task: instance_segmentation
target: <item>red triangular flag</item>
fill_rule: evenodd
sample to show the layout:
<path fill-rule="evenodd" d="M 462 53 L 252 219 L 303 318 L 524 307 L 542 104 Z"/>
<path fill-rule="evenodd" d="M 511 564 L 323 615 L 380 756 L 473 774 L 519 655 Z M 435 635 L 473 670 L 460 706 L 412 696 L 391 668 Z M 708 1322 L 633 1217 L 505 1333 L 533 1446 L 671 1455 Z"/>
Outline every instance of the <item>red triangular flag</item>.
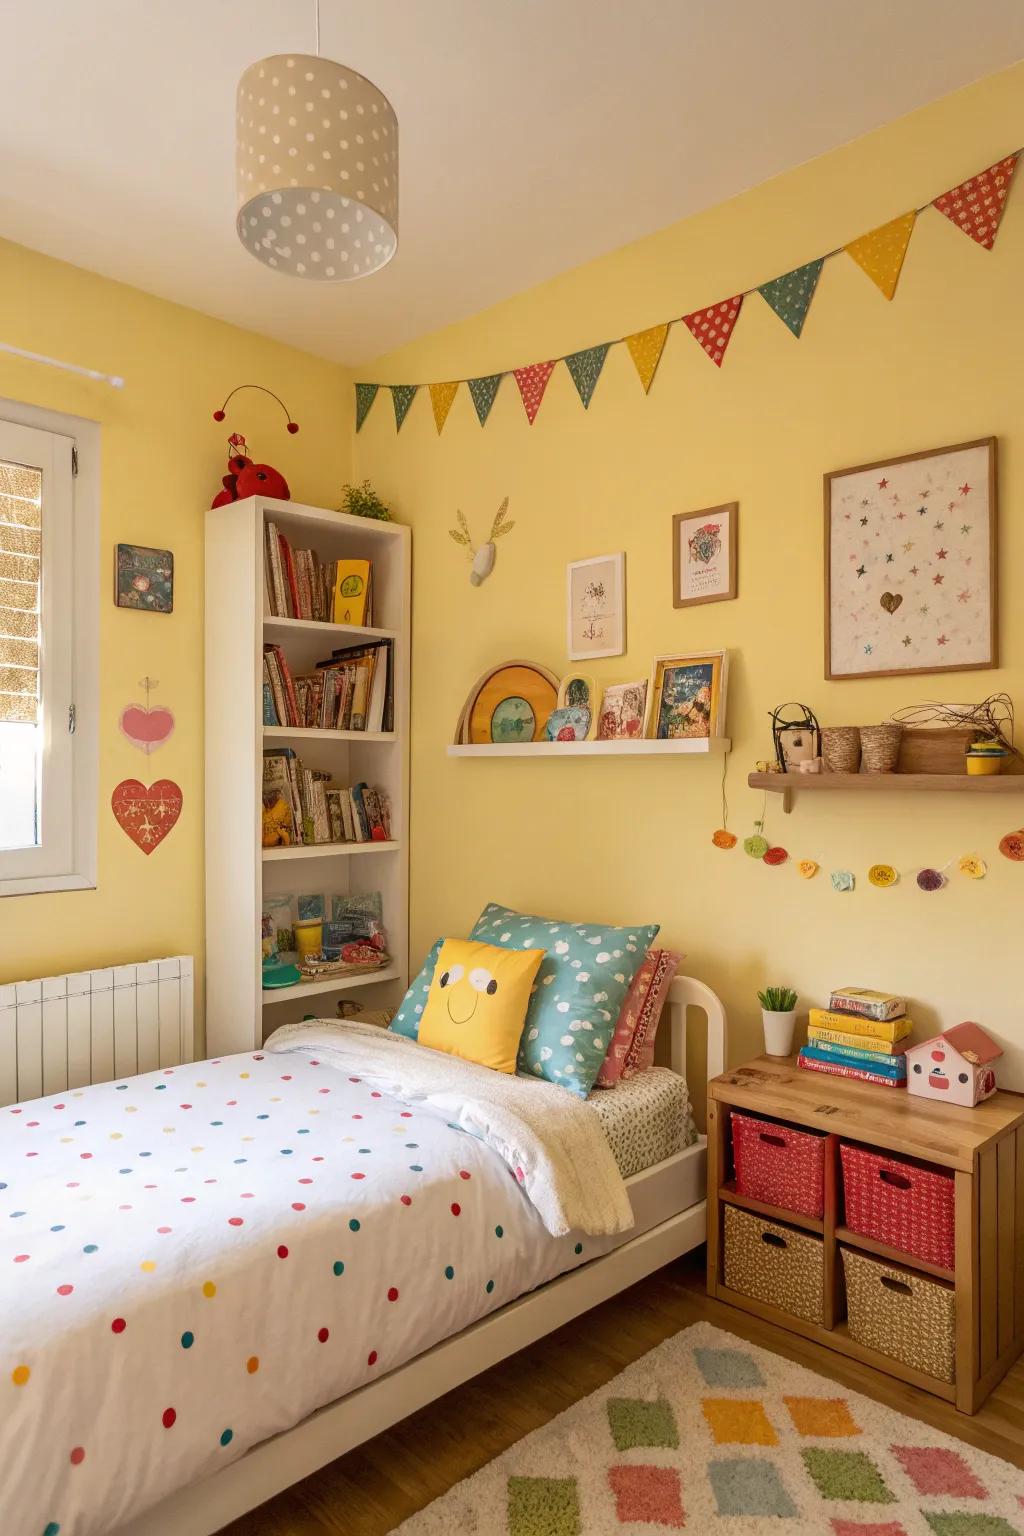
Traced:
<path fill-rule="evenodd" d="M 934 206 L 967 235 L 987 249 L 992 249 L 1004 209 L 1017 159 L 1014 153 L 933 200 Z"/>
<path fill-rule="evenodd" d="M 529 422 L 532 425 L 540 407 L 549 378 L 555 365 L 554 361 L 547 361 L 512 370 L 518 385 Z"/>
<path fill-rule="evenodd" d="M 713 362 L 720 367 L 743 301 L 742 293 L 729 300 L 681 317 L 683 322 Z"/>

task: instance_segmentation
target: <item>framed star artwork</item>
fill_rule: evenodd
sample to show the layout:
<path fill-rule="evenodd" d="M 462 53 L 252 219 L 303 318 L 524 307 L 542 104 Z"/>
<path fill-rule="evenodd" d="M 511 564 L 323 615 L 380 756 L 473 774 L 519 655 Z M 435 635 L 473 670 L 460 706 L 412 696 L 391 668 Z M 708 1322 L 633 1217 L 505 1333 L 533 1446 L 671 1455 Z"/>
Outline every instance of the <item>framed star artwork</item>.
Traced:
<path fill-rule="evenodd" d="M 825 678 L 840 679 L 991 668 L 997 666 L 997 439 L 992 437 L 827 473 L 824 477 L 825 555 Z"/>

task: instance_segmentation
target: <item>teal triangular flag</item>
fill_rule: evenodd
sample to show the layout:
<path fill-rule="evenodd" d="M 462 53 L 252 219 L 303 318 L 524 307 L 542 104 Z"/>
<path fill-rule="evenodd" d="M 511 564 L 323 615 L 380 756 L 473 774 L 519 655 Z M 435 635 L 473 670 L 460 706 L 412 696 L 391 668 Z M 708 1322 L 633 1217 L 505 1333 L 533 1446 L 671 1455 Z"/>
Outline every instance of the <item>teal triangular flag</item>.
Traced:
<path fill-rule="evenodd" d="M 418 385 L 392 385 L 391 387 L 396 426 L 396 431 L 400 430 L 406 416 L 419 387 Z"/>
<path fill-rule="evenodd" d="M 824 259 L 820 258 L 760 286 L 759 292 L 796 337 L 800 337 L 809 307 L 815 292 Z"/>
<path fill-rule="evenodd" d="M 374 383 L 356 383 L 356 433 L 360 431 L 375 400 L 380 386 Z"/>
<path fill-rule="evenodd" d="M 495 398 L 499 384 L 504 375 L 497 373 L 468 380 L 468 387 L 481 427 L 485 424 Z"/>
<path fill-rule="evenodd" d="M 568 355 L 564 360 L 576 387 L 584 407 L 588 408 L 608 351 L 611 343 L 604 343 Z"/>

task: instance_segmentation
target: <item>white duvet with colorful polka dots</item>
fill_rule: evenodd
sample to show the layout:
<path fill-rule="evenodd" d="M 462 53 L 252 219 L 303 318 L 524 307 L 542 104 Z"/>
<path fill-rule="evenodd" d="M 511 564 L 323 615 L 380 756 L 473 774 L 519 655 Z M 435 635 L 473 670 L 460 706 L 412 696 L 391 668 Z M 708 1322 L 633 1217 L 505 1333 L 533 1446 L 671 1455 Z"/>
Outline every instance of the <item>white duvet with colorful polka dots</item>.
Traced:
<path fill-rule="evenodd" d="M 0 1110 L 0 1525 L 4 1536 L 103 1536 L 179 1487 L 207 1476 L 252 1446 L 611 1244 L 574 1235 L 553 1238 L 498 1153 L 433 1108 L 405 1102 L 306 1053 L 259 1053 L 191 1064 Z"/>

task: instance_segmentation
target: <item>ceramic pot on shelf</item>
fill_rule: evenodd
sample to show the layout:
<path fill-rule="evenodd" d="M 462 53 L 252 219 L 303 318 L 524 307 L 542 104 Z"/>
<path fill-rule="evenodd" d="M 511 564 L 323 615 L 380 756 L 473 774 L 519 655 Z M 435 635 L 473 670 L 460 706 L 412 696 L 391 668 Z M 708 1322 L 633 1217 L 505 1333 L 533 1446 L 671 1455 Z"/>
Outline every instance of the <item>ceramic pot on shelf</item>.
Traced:
<path fill-rule="evenodd" d="M 765 1054 L 772 1057 L 788 1057 L 793 1053 L 796 1013 L 796 1009 L 785 1011 L 775 1011 L 762 1008 L 762 1013 L 765 1047 Z"/>

